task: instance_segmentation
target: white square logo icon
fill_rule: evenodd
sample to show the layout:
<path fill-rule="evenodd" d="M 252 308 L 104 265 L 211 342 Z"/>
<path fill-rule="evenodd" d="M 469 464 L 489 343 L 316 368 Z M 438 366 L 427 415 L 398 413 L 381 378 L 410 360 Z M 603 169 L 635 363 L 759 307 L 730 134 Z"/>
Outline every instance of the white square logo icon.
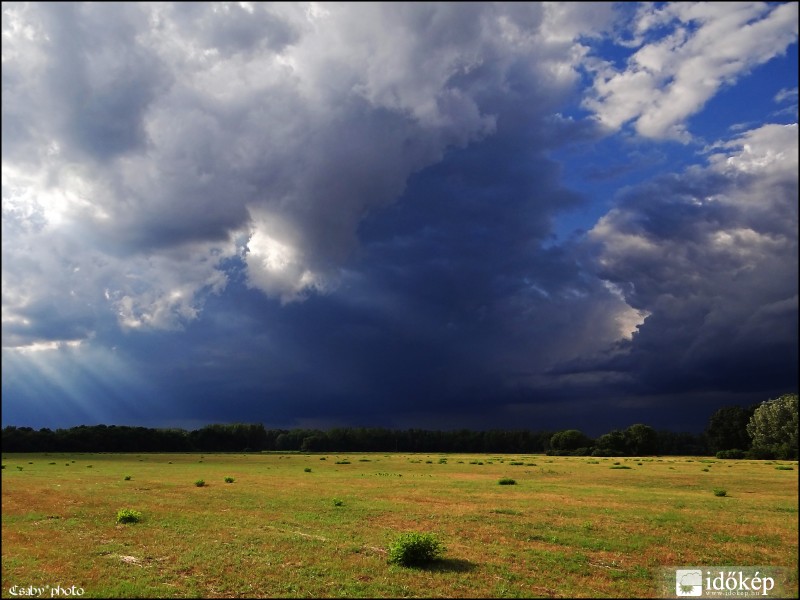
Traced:
<path fill-rule="evenodd" d="M 702 582 L 702 571 L 698 570 L 676 570 L 676 593 L 678 597 L 691 596 L 701 596 L 703 591 Z"/>

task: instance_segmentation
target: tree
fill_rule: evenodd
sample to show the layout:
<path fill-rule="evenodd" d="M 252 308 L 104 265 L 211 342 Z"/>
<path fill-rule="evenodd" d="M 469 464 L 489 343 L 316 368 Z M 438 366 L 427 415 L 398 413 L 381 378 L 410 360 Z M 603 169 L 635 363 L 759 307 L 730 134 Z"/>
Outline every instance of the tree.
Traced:
<path fill-rule="evenodd" d="M 593 456 L 623 456 L 627 454 L 627 447 L 625 434 L 619 430 L 613 430 L 610 432 L 602 435 L 597 439 L 596 448 L 593 452 Z"/>
<path fill-rule="evenodd" d="M 316 452 L 324 450 L 324 438 L 319 435 L 311 435 L 303 438 L 301 445 L 300 450 L 304 452 Z"/>
<path fill-rule="evenodd" d="M 747 430 L 747 426 L 758 405 L 754 405 L 748 408 L 737 406 L 731 406 L 720 408 L 711 417 L 706 432 L 711 451 L 714 453 L 733 449 L 746 450 L 750 448 L 751 440 Z"/>
<path fill-rule="evenodd" d="M 785 394 L 775 399 L 768 400 L 760 405 L 754 412 L 747 426 L 747 431 L 753 442 L 753 449 L 756 451 L 769 453 L 780 459 L 796 459 L 798 455 L 798 394 Z"/>
<path fill-rule="evenodd" d="M 656 454 L 657 450 L 658 436 L 656 432 L 652 427 L 642 424 L 634 424 L 627 428 L 624 433 L 627 448 L 629 453 L 634 456 L 640 456 Z"/>
<path fill-rule="evenodd" d="M 284 432 L 278 435 L 275 441 L 275 448 L 278 450 L 287 450 L 291 449 L 292 442 L 291 437 L 288 433 Z"/>
<path fill-rule="evenodd" d="M 572 429 L 558 432 L 553 435 L 550 440 L 550 445 L 553 450 L 562 452 L 567 451 L 573 451 L 591 446 L 592 440 L 581 431 Z"/>

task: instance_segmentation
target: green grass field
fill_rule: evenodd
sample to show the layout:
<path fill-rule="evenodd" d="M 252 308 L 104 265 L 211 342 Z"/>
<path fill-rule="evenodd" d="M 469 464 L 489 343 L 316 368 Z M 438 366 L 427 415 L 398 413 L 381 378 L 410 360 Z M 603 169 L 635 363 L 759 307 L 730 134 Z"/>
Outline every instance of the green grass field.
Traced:
<path fill-rule="evenodd" d="M 17 598 L 22 587 L 82 588 L 84 597 L 653 597 L 659 595 L 658 574 L 660 567 L 758 565 L 787 568 L 786 592 L 797 598 L 798 470 L 797 461 L 725 461 L 692 457 L 614 458 L 432 454 L 57 454 L 3 455 L 2 486 L 2 596 Z M 387 563 L 387 548 L 401 532 L 433 532 L 446 547 L 444 558 L 424 568 L 408 568 Z M 143 513 L 140 523 L 116 524 L 116 513 L 125 507 Z M 502 478 L 514 478 L 516 485 L 498 485 Z"/>

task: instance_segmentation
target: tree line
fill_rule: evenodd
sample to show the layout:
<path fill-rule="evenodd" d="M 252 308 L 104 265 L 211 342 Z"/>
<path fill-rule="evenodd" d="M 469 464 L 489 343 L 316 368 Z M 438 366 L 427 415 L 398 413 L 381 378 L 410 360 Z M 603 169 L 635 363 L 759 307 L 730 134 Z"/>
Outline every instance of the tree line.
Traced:
<path fill-rule="evenodd" d="M 9 426 L 2 429 L 2 452 L 233 452 L 290 451 L 313 452 L 429 452 L 546 454 L 586 456 L 701 455 L 717 454 L 720 458 L 797 458 L 797 394 L 790 394 L 750 407 L 724 407 L 713 414 L 705 431 L 699 434 L 658 430 L 643 424 L 635 424 L 623 430 L 613 430 L 594 439 L 575 429 L 556 431 L 504 430 L 441 430 L 369 428 L 299 429 L 266 429 L 263 424 L 211 424 L 192 431 L 176 428 L 165 429 L 109 425 L 85 425 L 64 429 L 56 429 Z"/>
<path fill-rule="evenodd" d="M 195 430 L 169 429 L 108 425 L 83 425 L 66 429 L 35 429 L 28 427 L 7 426 L 2 431 L 2 452 L 234 452 L 265 451 L 339 452 L 434 452 L 589 454 L 596 449 L 595 441 L 576 430 L 559 431 L 501 430 L 442 430 L 370 428 L 298 429 L 267 429 L 261 424 L 210 424 Z M 708 449 L 704 434 L 658 432 L 644 425 L 635 425 L 621 433 L 622 445 L 601 447 L 611 454 L 704 454 Z M 612 432 L 610 440 L 618 440 L 617 432 Z M 598 442 L 605 440 L 607 436 L 601 436 Z"/>

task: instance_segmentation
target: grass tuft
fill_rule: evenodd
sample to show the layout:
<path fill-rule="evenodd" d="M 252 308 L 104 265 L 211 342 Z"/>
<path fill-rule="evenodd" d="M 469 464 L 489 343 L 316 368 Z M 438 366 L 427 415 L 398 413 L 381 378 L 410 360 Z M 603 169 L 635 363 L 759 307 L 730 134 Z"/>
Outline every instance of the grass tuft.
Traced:
<path fill-rule="evenodd" d="M 389 562 L 403 566 L 414 566 L 423 565 L 438 559 L 445 551 L 444 545 L 438 540 L 434 534 L 426 533 L 411 532 L 401 534 L 389 547 Z"/>
<path fill-rule="evenodd" d="M 194 482 L 195 486 L 199 487 L 203 487 L 206 485 L 204 480 L 202 479 L 200 479 Z"/>
<path fill-rule="evenodd" d="M 498 481 L 499 486 L 500 485 L 516 485 L 517 482 L 514 479 L 510 478 L 503 478 Z"/>
<path fill-rule="evenodd" d="M 718 497 L 724 497 L 727 495 L 727 491 L 723 489 L 714 489 L 714 495 Z"/>
<path fill-rule="evenodd" d="M 142 517 L 142 513 L 134 510 L 125 508 L 118 511 L 116 517 L 116 522 L 120 524 L 137 523 L 141 521 Z"/>

